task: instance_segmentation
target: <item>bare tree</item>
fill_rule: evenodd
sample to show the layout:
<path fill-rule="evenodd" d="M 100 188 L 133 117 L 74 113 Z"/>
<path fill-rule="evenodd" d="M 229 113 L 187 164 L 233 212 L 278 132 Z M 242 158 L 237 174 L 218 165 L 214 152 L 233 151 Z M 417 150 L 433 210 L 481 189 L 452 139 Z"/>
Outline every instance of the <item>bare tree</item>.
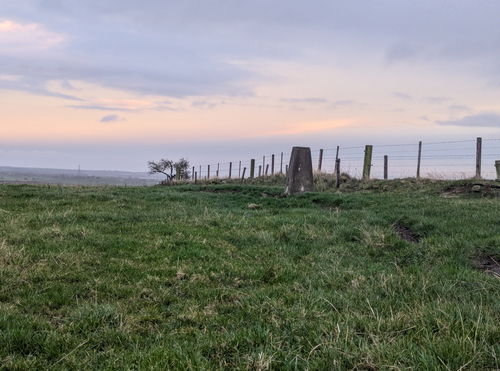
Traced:
<path fill-rule="evenodd" d="M 171 160 L 165 159 L 161 159 L 157 162 L 153 161 L 148 161 L 149 174 L 162 174 L 166 176 L 168 182 L 170 182 L 174 179 L 184 180 L 190 178 L 189 165 L 189 161 L 183 158 L 176 162 L 175 163 Z"/>
<path fill-rule="evenodd" d="M 179 161 L 174 164 L 174 166 L 176 173 L 176 179 L 182 180 L 186 180 L 190 178 L 189 165 L 189 161 L 183 158 L 182 157 Z"/>
<path fill-rule="evenodd" d="M 173 165 L 174 165 L 173 161 L 165 159 L 162 159 L 156 162 L 154 161 L 150 161 L 148 162 L 149 172 L 151 174 L 155 174 L 157 173 L 165 175 L 168 181 L 171 181 L 173 178 Z"/>

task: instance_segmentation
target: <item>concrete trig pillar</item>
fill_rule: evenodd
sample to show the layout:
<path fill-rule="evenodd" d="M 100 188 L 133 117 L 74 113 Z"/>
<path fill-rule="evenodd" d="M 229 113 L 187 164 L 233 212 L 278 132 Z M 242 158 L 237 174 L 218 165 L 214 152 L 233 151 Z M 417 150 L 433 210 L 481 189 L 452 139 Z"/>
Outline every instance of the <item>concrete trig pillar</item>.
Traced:
<path fill-rule="evenodd" d="M 314 187 L 312 163 L 311 151 L 309 147 L 293 147 L 288 170 L 285 192 L 286 195 L 290 195 L 313 191 Z"/>

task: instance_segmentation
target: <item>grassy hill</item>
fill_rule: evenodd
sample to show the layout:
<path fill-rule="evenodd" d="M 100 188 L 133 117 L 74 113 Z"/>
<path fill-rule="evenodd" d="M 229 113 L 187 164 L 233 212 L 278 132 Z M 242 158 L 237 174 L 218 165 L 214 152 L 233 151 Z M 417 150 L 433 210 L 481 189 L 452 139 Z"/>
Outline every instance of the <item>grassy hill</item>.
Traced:
<path fill-rule="evenodd" d="M 500 260 L 500 199 L 494 185 L 478 186 L 465 182 L 393 182 L 372 182 L 340 193 L 325 192 L 282 199 L 279 187 L 250 185 L 218 185 L 135 188 L 112 187 L 0 186 L 0 364 L 6 369 L 121 369 L 126 368 L 217 369 L 223 368 L 250 369 L 433 369 L 500 369 L 500 283 L 498 271 Z"/>

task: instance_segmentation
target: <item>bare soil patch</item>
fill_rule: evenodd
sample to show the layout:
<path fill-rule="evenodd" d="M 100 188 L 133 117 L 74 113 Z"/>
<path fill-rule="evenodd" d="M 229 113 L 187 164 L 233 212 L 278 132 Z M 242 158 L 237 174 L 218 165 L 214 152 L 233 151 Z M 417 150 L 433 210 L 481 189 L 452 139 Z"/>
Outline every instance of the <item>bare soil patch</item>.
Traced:
<path fill-rule="evenodd" d="M 491 274 L 499 278 L 500 278 L 500 256 L 484 255 L 474 258 L 473 263 L 474 267 L 483 271 L 486 273 Z"/>
<path fill-rule="evenodd" d="M 396 233 L 403 239 L 409 242 L 416 243 L 420 242 L 421 238 L 418 234 L 413 231 L 409 227 L 399 223 L 395 223 L 393 227 Z"/>
<path fill-rule="evenodd" d="M 482 183 L 477 182 L 475 183 L 469 183 L 454 185 L 444 188 L 442 194 L 445 197 L 454 197 L 462 195 L 477 195 L 489 197 L 500 197 L 500 184 Z"/>

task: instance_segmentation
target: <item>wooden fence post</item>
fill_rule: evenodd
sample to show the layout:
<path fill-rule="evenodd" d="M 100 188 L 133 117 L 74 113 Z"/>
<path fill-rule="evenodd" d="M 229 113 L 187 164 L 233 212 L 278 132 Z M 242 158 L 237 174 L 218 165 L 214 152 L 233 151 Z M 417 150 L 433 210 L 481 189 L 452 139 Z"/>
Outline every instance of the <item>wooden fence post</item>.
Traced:
<path fill-rule="evenodd" d="M 319 155 L 318 170 L 319 171 L 321 172 L 323 159 L 323 149 L 320 149 Z"/>
<path fill-rule="evenodd" d="M 269 164 L 267 164 L 266 167 L 265 172 L 265 176 L 268 176 Z"/>
<path fill-rule="evenodd" d="M 388 155 L 384 155 L 384 180 L 387 180 L 388 178 Z"/>
<path fill-rule="evenodd" d="M 255 159 L 251 159 L 250 168 L 250 178 L 254 178 L 255 172 Z"/>
<path fill-rule="evenodd" d="M 478 137 L 476 141 L 476 173 L 475 177 L 478 179 L 482 178 L 481 177 L 481 169 L 482 149 L 482 138 L 480 137 Z"/>
<path fill-rule="evenodd" d="M 366 145 L 365 147 L 365 151 L 363 169 L 363 180 L 367 180 L 370 179 L 370 172 L 371 168 L 372 156 L 373 146 L 371 145 Z"/>
<path fill-rule="evenodd" d="M 210 178 L 210 165 L 208 165 L 207 168 L 207 180 L 211 179 Z"/>
<path fill-rule="evenodd" d="M 262 165 L 259 165 L 258 176 L 259 177 L 261 177 L 262 171 Z"/>
<path fill-rule="evenodd" d="M 336 150 L 335 165 L 334 173 L 336 174 L 337 170 L 337 161 L 339 158 L 339 146 L 337 146 Z"/>
<path fill-rule="evenodd" d="M 422 145 L 422 141 L 419 141 L 418 147 L 418 151 L 417 168 L 417 174 L 416 176 L 418 180 L 420 177 L 421 163 Z"/>
<path fill-rule="evenodd" d="M 245 178 L 246 167 L 244 167 L 243 170 L 242 177 L 241 178 L 242 183 L 243 182 Z"/>
<path fill-rule="evenodd" d="M 197 180 L 198 174 L 197 172 L 194 172 L 194 183 L 197 184 Z"/>
<path fill-rule="evenodd" d="M 340 174 L 340 159 L 337 158 L 336 161 L 335 165 L 336 183 L 336 188 L 339 188 L 340 186 L 341 177 Z"/>
<path fill-rule="evenodd" d="M 195 172 L 195 167 L 193 165 L 192 169 L 191 178 L 193 181 Z"/>
<path fill-rule="evenodd" d="M 276 155 L 272 154 L 271 161 L 271 175 L 274 175 L 275 161 L 275 156 Z"/>
<path fill-rule="evenodd" d="M 219 163 L 217 163 L 217 164 L 216 178 L 219 178 L 219 170 L 220 166 L 219 168 Z"/>
<path fill-rule="evenodd" d="M 262 169 L 264 173 L 265 165 L 265 156 L 263 156 Z"/>
<path fill-rule="evenodd" d="M 280 173 L 283 174 L 283 152 L 281 152 L 281 156 L 280 167 Z"/>

